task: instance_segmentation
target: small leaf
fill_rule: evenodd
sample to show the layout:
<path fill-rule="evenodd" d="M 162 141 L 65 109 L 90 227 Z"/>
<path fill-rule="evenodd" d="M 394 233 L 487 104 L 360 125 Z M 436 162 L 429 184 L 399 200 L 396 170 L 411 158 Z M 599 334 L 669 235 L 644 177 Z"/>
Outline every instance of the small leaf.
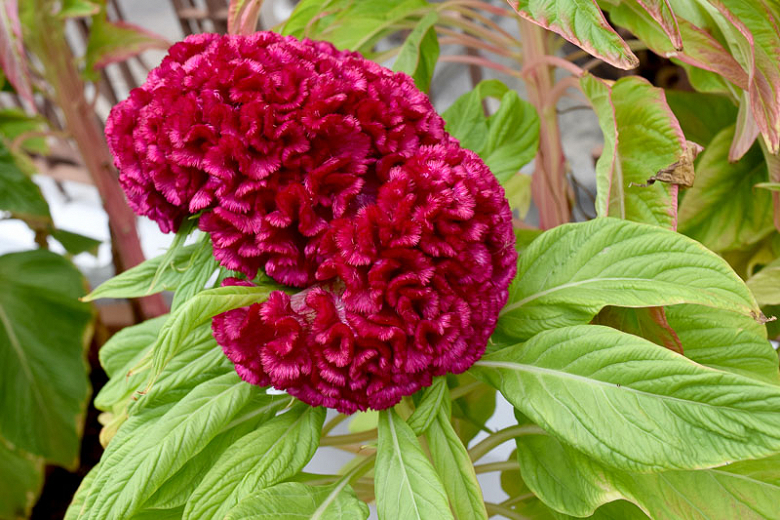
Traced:
<path fill-rule="evenodd" d="M 74 255 L 87 252 L 97 257 L 98 248 L 102 242 L 80 234 L 67 231 L 60 229 L 53 229 L 50 234 L 55 239 L 62 245 L 69 254 Z"/>
<path fill-rule="evenodd" d="M 697 243 L 672 231 L 657 227 L 609 218 L 599 218 L 588 222 L 563 225 L 544 233 L 529 246 L 519 260 L 518 273 L 509 290 L 509 300 L 501 312 L 495 339 L 513 338 L 522 341 L 543 330 L 571 325 L 588 323 L 604 306 L 643 307 L 692 303 L 739 313 L 745 316 L 758 315 L 760 311 L 748 289 L 726 262 Z"/>
<path fill-rule="evenodd" d="M 121 62 L 142 52 L 149 49 L 167 50 L 171 44 L 168 40 L 145 29 L 123 21 L 109 22 L 103 7 L 100 12 L 93 17 L 85 56 L 86 64 L 84 75 L 89 79 L 97 79 L 97 71 L 112 63 Z"/>
<path fill-rule="evenodd" d="M 472 462 L 466 449 L 453 428 L 450 419 L 450 410 L 449 393 L 444 393 L 443 398 L 443 405 L 439 407 L 431 424 L 426 433 L 426 437 L 434 466 L 440 477 L 455 514 L 458 520 L 487 520 L 488 516 L 481 490 Z"/>
<path fill-rule="evenodd" d="M 412 429 L 392 409 L 380 412 L 377 457 L 375 471 L 375 489 L 379 516 L 380 520 L 442 520 L 453 519 L 442 483 L 431 464 L 423 452 Z"/>
<path fill-rule="evenodd" d="M 661 184 L 650 186 L 644 185 L 650 177 L 676 163 L 683 157 L 686 143 L 678 122 L 665 100 L 663 90 L 652 86 L 646 80 L 633 76 L 620 79 L 610 87 L 601 80 L 586 74 L 580 79 L 580 84 L 596 110 L 605 141 L 604 152 L 597 162 L 597 193 L 596 208 L 598 216 L 611 216 L 673 228 L 676 214 L 669 186 Z"/>
<path fill-rule="evenodd" d="M 461 141 L 461 145 L 477 153 L 500 181 L 508 185 L 522 167 L 534 158 L 538 149 L 540 122 L 535 108 L 529 103 L 521 99 L 518 94 L 497 80 L 486 80 L 481 82 L 470 92 L 459 97 L 442 115 L 446 122 L 446 130 Z M 490 117 L 485 116 L 482 101 L 488 97 L 492 97 L 500 100 L 499 109 Z"/>
<path fill-rule="evenodd" d="M 683 50 L 682 37 L 681 37 L 676 17 L 669 0 L 637 0 L 637 3 L 662 27 L 675 49 L 679 50 Z"/>
<path fill-rule="evenodd" d="M 496 387 L 520 411 L 553 435 L 600 462 L 622 469 L 642 472 L 715 467 L 732 461 L 768 456 L 780 450 L 780 386 L 705 367 L 641 338 L 596 325 L 559 328 L 541 333 L 525 343 L 485 356 L 471 368 L 473 374 Z"/>
<path fill-rule="evenodd" d="M 631 69 L 638 66 L 639 61 L 627 45 L 608 23 L 595 0 L 559 0 L 555 2 L 549 2 L 545 0 L 509 0 L 509 4 L 524 19 L 539 25 L 558 34 L 570 42 L 580 47 L 594 56 L 601 59 L 614 66 L 623 69 Z"/>
<path fill-rule="evenodd" d="M 424 391 L 421 401 L 415 410 L 406 422 L 410 428 L 414 431 L 415 435 L 419 436 L 423 434 L 433 422 L 448 395 L 449 389 L 445 377 L 434 378 L 433 384 Z"/>
<path fill-rule="evenodd" d="M 91 16 L 100 13 L 100 4 L 94 1 L 88 0 L 63 0 L 59 11 L 58 16 L 62 18 L 75 18 Z"/>
<path fill-rule="evenodd" d="M 222 518 L 229 510 L 243 499 L 260 490 L 274 485 L 295 474 L 305 466 L 314 454 L 319 444 L 319 436 L 325 416 L 325 409 L 299 404 L 291 410 L 273 419 L 235 442 L 220 458 L 203 479 L 186 504 L 183 519 Z"/>
<path fill-rule="evenodd" d="M 333 485 L 313 487 L 300 483 L 282 483 L 260 491 L 244 499 L 226 514 L 226 520 L 298 520 L 302 518 L 313 520 L 366 520 L 369 515 L 369 508 L 357 498 L 352 488 L 344 481 Z"/>
<path fill-rule="evenodd" d="M 104 298 L 132 298 L 145 296 L 167 290 L 175 289 L 189 265 L 194 254 L 198 248 L 197 244 L 179 248 L 172 257 L 166 254 L 147 260 L 140 264 L 119 274 L 100 285 L 89 294 L 83 298 L 83 301 L 92 301 Z M 158 272 L 160 273 L 154 286 L 151 282 Z"/>
<path fill-rule="evenodd" d="M 776 192 L 780 192 L 780 183 L 772 182 L 763 182 L 761 183 L 755 184 L 754 187 L 759 188 L 765 189 Z"/>
<path fill-rule="evenodd" d="M 409 35 L 402 46 L 393 67 L 393 71 L 400 71 L 404 72 L 413 78 L 418 89 L 425 92 L 429 90 L 435 67 L 439 54 L 439 45 L 434 26 L 438 19 L 438 13 L 432 10 L 422 18 Z"/>
<path fill-rule="evenodd" d="M 708 146 L 698 162 L 696 184 L 686 195 L 680 205 L 679 216 L 679 231 L 699 241 L 713 251 L 719 252 L 744 248 L 759 241 L 773 231 L 771 194 L 767 191 L 754 189 L 754 185 L 767 180 L 767 168 L 759 147 L 755 146 L 738 163 L 730 163 L 728 157 L 730 144 L 734 135 L 734 126 L 730 126 L 718 134 Z"/>
<path fill-rule="evenodd" d="M 94 316 L 89 306 L 77 300 L 83 294 L 84 280 L 79 271 L 63 257 L 42 249 L 0 256 L 0 375 L 0 435 L 19 448 L 65 467 L 72 467 L 77 461 L 80 443 L 80 433 L 89 391 L 85 359 L 85 343 L 89 337 L 89 326 Z"/>

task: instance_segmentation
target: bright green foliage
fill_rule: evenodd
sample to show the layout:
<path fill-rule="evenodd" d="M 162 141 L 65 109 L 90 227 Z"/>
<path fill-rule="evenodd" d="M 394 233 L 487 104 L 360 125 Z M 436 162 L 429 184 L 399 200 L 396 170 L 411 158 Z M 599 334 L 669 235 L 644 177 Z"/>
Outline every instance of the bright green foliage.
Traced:
<path fill-rule="evenodd" d="M 449 510 L 446 493 L 439 477 L 423 452 L 411 429 L 396 412 L 391 409 L 380 413 L 376 466 L 375 471 L 375 486 L 378 512 L 382 519 L 400 518 L 418 520 L 438 518 L 444 520 L 453 518 Z"/>
<path fill-rule="evenodd" d="M 298 520 L 303 517 L 313 520 L 365 520 L 370 513 L 366 504 L 357 499 L 354 492 L 344 481 L 330 486 L 314 487 L 298 483 L 283 483 L 260 491 L 243 500 L 227 514 L 226 520 Z"/>
<path fill-rule="evenodd" d="M 520 98 L 518 94 L 496 79 L 481 82 L 470 92 L 460 97 L 441 115 L 447 123 L 446 130 L 461 141 L 461 145 L 477 153 L 501 182 L 505 183 L 536 155 L 539 143 L 539 118 L 533 106 Z M 489 97 L 499 99 L 501 104 L 495 114 L 486 117 L 483 107 L 483 100 Z"/>
<path fill-rule="evenodd" d="M 732 461 L 767 456 L 780 450 L 780 387 L 702 366 L 644 339 L 600 326 L 591 325 L 560 328 L 541 333 L 527 342 L 484 357 L 470 371 L 497 388 L 520 411 L 549 432 L 599 461 L 618 468 L 643 472 L 673 469 L 694 469 L 718 466 Z"/>
<path fill-rule="evenodd" d="M 0 372 L 0 436 L 18 448 L 62 466 L 73 467 L 77 460 L 82 422 L 89 390 L 84 356 L 92 315 L 90 307 L 77 301 L 84 293 L 84 281 L 75 267 L 62 257 L 44 250 L 10 254 L 0 257 Z"/>
<path fill-rule="evenodd" d="M 416 435 L 421 435 L 426 432 L 431 425 L 435 422 L 439 411 L 442 407 L 444 402 L 449 400 L 449 389 L 447 385 L 446 378 L 436 378 L 431 386 L 423 391 L 422 396 L 414 412 L 406 422 Z"/>
<path fill-rule="evenodd" d="M 263 488 L 269 487 L 290 477 L 302 469 L 317 449 L 320 431 L 325 415 L 324 409 L 298 404 L 291 410 L 271 420 L 256 430 L 244 436 L 225 451 L 193 493 L 184 510 L 184 519 L 214 518 L 223 515 L 244 497 Z"/>
<path fill-rule="evenodd" d="M 605 141 L 604 152 L 597 164 L 597 182 L 598 190 L 596 209 L 599 216 L 610 216 L 672 228 L 675 214 L 669 209 L 673 206 L 670 186 L 659 181 L 647 187 L 648 180 L 660 170 L 671 165 L 680 159 L 685 148 L 685 140 L 676 118 L 666 103 L 663 90 L 652 86 L 646 81 L 634 76 L 623 78 L 610 87 L 592 76 L 586 75 L 579 82 L 593 105 L 598 116 Z"/>
<path fill-rule="evenodd" d="M 435 30 L 433 27 L 438 18 L 437 12 L 431 12 L 423 17 L 403 44 L 393 67 L 393 71 L 402 71 L 413 77 L 418 88 L 423 91 L 428 91 L 439 55 L 439 45 Z"/>
<path fill-rule="evenodd" d="M 451 406 L 449 394 L 445 393 L 434 419 L 425 435 L 434 465 L 443 485 L 452 506 L 453 511 L 459 520 L 487 520 L 488 516 L 472 462 L 466 449 L 454 429 L 450 421 Z"/>
<path fill-rule="evenodd" d="M 707 518 L 715 520 L 730 520 L 736 518 L 761 520 L 778 518 L 776 505 L 780 495 L 780 473 L 778 456 L 752 461 L 742 462 L 700 471 L 673 471 L 645 474 L 623 471 L 603 465 L 549 435 L 537 434 L 517 438 L 518 458 L 525 481 L 531 489 L 555 510 L 575 516 L 590 516 L 598 506 L 621 498 L 634 503 L 655 520 L 682 520 Z"/>
<path fill-rule="evenodd" d="M 748 280 L 747 284 L 753 293 L 760 305 L 780 305 L 780 258 L 765 266 L 757 273 Z"/>
<path fill-rule="evenodd" d="M 10 151 L 0 141 L 0 177 L 2 181 L 0 185 L 0 210 L 9 212 L 13 215 L 26 220 L 47 222 L 51 221 L 48 205 L 42 195 L 40 189 L 25 172 L 20 169 Z"/>
<path fill-rule="evenodd" d="M 510 287 L 509 301 L 502 311 L 498 327 L 501 336 L 524 340 L 541 331 L 571 325 L 587 323 L 605 306 L 641 307 L 693 303 L 731 311 L 747 316 L 759 311 L 752 296 L 726 262 L 697 243 L 674 232 L 657 227 L 608 218 L 600 218 L 589 222 L 560 226 L 543 234 L 521 255 L 516 279 Z"/>

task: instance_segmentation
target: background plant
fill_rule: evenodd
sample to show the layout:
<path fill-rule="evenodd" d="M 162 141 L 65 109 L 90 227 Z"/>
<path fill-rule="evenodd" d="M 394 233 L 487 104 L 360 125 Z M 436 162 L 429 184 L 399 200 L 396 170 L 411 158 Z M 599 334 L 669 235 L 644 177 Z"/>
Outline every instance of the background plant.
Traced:
<path fill-rule="evenodd" d="M 214 262 L 206 239 L 185 246 L 189 228 L 179 234 L 168 254 L 144 263 L 98 288 L 90 297 L 137 297 L 175 288 L 171 314 L 124 330 L 103 347 L 100 358 L 111 379 L 94 401 L 105 413 L 104 458 L 84 481 L 67 515 L 71 518 L 228 518 L 306 516 L 317 518 L 366 518 L 366 502 L 375 501 L 380 518 L 553 518 L 569 516 L 603 518 L 775 518 L 780 481 L 777 459 L 780 448 L 778 358 L 767 339 L 766 319 L 778 304 L 777 153 L 780 136 L 777 4 L 761 0 L 577 1 L 538 2 L 303 0 L 280 32 L 329 40 L 410 73 L 420 88 L 428 88 L 441 48 L 452 45 L 479 50 L 440 58 L 490 68 L 525 81 L 528 101 L 496 80 L 479 83 L 444 113 L 449 131 L 481 156 L 505 186 L 518 220 L 519 271 L 486 356 L 464 375 L 438 379 L 430 388 L 379 414 L 334 415 L 242 383 L 211 337 L 210 316 L 263 299 L 271 288 L 215 288 L 228 273 Z M 556 106 L 562 95 L 585 96 L 598 116 L 606 144 L 597 164 L 596 220 L 570 224 L 575 201 L 559 134 Z M 695 91 L 665 91 L 634 75 L 606 81 L 589 72 L 604 62 L 624 70 L 638 64 L 634 53 L 646 48 L 683 66 Z M 333 446 L 356 454 L 352 463 L 325 476 L 303 471 L 318 447 Z M 473 440 L 494 411 L 497 390 L 516 408 L 516 425 Z M 253 31 L 260 2 L 233 1 L 229 26 L 233 32 Z M 502 504 L 484 503 L 476 474 L 500 470 L 507 498 Z M 516 455 L 500 464 L 479 463 L 484 454 L 510 440 L 517 445 Z M 510 33 L 495 24 L 495 16 L 518 19 L 518 31 Z M 522 222 L 532 202 L 538 213 L 539 230 Z M 561 36 L 584 49 L 561 57 Z M 488 97 L 501 101 L 488 117 L 482 103 Z M 349 421 L 351 433 L 334 433 L 337 424 Z M 533 176 L 517 174 L 533 158 Z M 607 21 L 635 36 L 627 41 Z M 517 60 L 514 68 L 491 56 Z M 687 188 L 694 159 L 695 182 Z"/>

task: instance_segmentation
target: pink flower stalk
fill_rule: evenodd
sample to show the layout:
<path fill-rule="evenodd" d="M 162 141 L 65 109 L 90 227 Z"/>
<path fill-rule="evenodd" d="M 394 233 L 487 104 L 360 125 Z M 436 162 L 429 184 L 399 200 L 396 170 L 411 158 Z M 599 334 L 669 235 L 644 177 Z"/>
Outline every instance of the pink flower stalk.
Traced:
<path fill-rule="evenodd" d="M 431 383 L 432 376 L 464 372 L 482 355 L 517 267 L 509 208 L 502 188 L 482 161 L 445 132 L 443 120 L 406 74 L 394 73 L 354 53 L 338 51 L 330 44 L 260 32 L 250 36 L 195 35 L 176 45 L 143 85 L 113 109 L 105 130 L 128 198 L 134 210 L 155 220 L 164 232 L 176 230 L 184 218 L 200 212 L 199 227 L 211 235 L 215 255 L 222 265 L 254 279 L 259 269 L 278 282 L 303 289 L 293 296 L 274 291 L 266 302 L 220 314 L 213 321 L 214 336 L 245 381 L 262 386 L 273 385 L 312 405 L 332 407 L 342 412 L 386 408 Z M 232 278 L 225 284 L 252 285 Z"/>

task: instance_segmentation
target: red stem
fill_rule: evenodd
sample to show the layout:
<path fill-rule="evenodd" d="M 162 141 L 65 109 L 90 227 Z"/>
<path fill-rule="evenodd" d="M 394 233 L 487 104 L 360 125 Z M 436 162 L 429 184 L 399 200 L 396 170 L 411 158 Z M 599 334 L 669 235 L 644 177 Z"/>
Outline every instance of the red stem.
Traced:
<path fill-rule="evenodd" d="M 554 88 L 553 74 L 554 70 L 548 63 L 547 32 L 540 27 L 524 20 L 519 21 L 525 62 L 530 65 L 525 75 L 529 101 L 536 107 L 540 117 L 540 141 L 532 181 L 532 195 L 539 212 L 540 229 L 549 229 L 568 222 L 570 218 L 569 188 L 565 176 L 565 157 L 563 153 L 555 105 L 549 97 Z"/>
<path fill-rule="evenodd" d="M 108 218 L 114 246 L 119 255 L 118 270 L 131 268 L 145 260 L 136 228 L 136 217 L 126 202 L 112 166 L 113 160 L 104 138 L 101 127 L 84 94 L 84 84 L 76 67 L 76 61 L 64 36 L 62 21 L 53 17 L 50 3 L 46 0 L 37 0 L 36 11 L 36 28 L 30 39 L 36 39 L 37 54 L 43 65 L 48 82 L 54 87 L 56 103 L 62 111 L 67 130 L 77 145 L 85 165 L 101 197 Z M 145 318 L 155 317 L 168 312 L 167 306 L 160 294 L 139 299 L 140 314 Z"/>

